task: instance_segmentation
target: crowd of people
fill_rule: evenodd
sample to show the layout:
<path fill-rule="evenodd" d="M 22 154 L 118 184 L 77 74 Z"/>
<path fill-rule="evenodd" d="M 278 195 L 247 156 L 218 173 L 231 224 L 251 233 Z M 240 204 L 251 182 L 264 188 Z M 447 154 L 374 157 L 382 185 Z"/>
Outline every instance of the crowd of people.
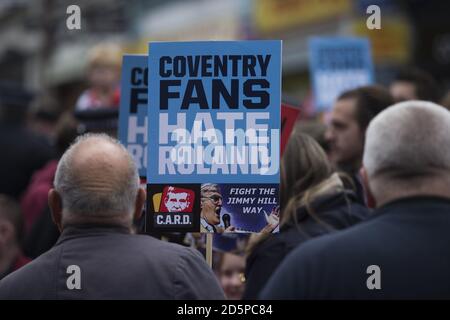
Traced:
<path fill-rule="evenodd" d="M 205 249 L 204 236 L 196 234 L 153 235 L 141 234 L 142 214 L 146 198 L 132 157 L 116 139 L 119 91 L 120 54 L 110 46 L 93 50 L 90 57 L 89 78 L 91 87 L 83 93 L 72 110 L 61 112 L 55 99 L 44 96 L 33 97 L 21 88 L 0 85 L 0 147 L 4 152 L 0 165 L 0 299 L 331 299 L 436 298 L 450 298 L 450 255 L 447 247 L 450 242 L 450 94 L 441 94 L 437 82 L 426 72 L 412 67 L 400 72 L 388 88 L 378 85 L 364 86 L 344 92 L 337 98 L 325 123 L 315 120 L 306 125 L 304 121 L 298 122 L 292 132 L 281 160 L 280 171 L 280 205 L 270 215 L 274 222 L 233 249 L 215 252 L 211 270 L 202 255 Z M 201 227 L 203 232 L 234 232 L 233 225 L 219 226 L 222 200 L 217 184 L 203 184 L 201 190 Z M 82 271 L 82 282 L 68 285 L 73 264 Z M 370 272 L 374 267 L 380 274 L 372 286 Z M 185 205 L 173 197 L 173 204 L 166 199 L 166 207 Z"/>

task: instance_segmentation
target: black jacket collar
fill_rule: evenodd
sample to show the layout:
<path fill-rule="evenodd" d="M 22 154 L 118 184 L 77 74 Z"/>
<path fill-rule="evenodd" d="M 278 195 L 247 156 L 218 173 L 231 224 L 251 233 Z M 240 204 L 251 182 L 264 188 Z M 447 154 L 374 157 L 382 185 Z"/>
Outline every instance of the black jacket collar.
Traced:
<path fill-rule="evenodd" d="M 394 200 L 376 209 L 374 216 L 376 216 L 380 214 L 384 214 L 392 212 L 399 212 L 404 211 L 405 208 L 408 208 L 408 212 L 414 211 L 423 212 L 423 208 L 432 208 L 434 207 L 439 208 L 446 207 L 450 207 L 450 198 L 447 198 L 435 196 L 412 196 Z"/>

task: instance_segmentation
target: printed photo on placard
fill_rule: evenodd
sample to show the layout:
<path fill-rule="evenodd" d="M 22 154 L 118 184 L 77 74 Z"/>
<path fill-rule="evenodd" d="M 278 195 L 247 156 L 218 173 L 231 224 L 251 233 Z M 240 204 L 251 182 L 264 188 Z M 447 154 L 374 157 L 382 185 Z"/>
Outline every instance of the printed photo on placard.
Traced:
<path fill-rule="evenodd" d="M 171 184 L 163 185 L 157 185 L 153 184 L 148 186 L 147 193 L 148 200 L 147 205 L 147 223 L 146 230 L 151 231 L 157 229 L 169 232 L 175 231 L 192 232 L 198 232 L 200 216 L 199 214 L 200 206 L 200 186 L 196 184 L 190 185 Z"/>

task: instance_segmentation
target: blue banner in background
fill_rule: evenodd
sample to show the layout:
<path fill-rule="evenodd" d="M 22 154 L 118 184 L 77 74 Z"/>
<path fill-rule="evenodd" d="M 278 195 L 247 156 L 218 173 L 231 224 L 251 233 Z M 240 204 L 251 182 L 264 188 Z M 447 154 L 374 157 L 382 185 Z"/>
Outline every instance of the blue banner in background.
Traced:
<path fill-rule="evenodd" d="M 309 50 L 310 72 L 313 84 L 315 101 L 315 112 L 330 111 L 330 110 L 337 97 L 343 92 L 360 86 L 372 84 L 374 80 L 373 69 L 369 40 L 365 38 L 350 38 L 332 37 L 328 38 L 314 37 L 309 40 Z"/>
<path fill-rule="evenodd" d="M 147 171 L 147 153 L 146 149 L 147 143 L 147 128 L 148 72 L 148 57 L 145 55 L 123 55 L 121 86 L 121 95 L 119 117 L 119 140 L 127 149 L 133 157 L 139 172 L 140 177 L 146 177 Z"/>

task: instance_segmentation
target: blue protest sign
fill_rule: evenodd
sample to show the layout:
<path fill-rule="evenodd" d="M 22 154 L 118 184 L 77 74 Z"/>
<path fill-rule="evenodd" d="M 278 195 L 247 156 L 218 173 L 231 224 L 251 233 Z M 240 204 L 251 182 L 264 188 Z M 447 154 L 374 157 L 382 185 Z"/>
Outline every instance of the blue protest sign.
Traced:
<path fill-rule="evenodd" d="M 146 177 L 147 171 L 147 154 L 146 150 L 147 142 L 147 128 L 148 72 L 148 57 L 144 55 L 123 55 L 121 86 L 121 95 L 119 117 L 119 140 L 127 149 L 133 157 L 139 172 L 140 177 Z"/>
<path fill-rule="evenodd" d="M 217 232 L 230 226 L 257 233 L 260 227 L 266 225 L 272 208 L 278 204 L 280 137 L 281 47 L 281 41 L 213 41 L 209 42 L 156 42 L 150 44 L 149 59 L 149 85 L 148 94 L 149 100 L 148 117 L 153 120 L 148 125 L 148 157 L 147 178 L 150 183 L 149 207 L 155 214 L 155 225 L 176 229 L 183 224 L 193 228 L 195 216 L 181 215 L 184 211 L 194 212 L 197 205 L 200 209 L 202 230 Z M 162 213 L 180 212 L 180 217 L 175 221 Z M 228 217 L 223 221 L 222 208 L 227 210 Z"/>
<path fill-rule="evenodd" d="M 342 92 L 361 86 L 373 83 L 373 68 L 370 50 L 370 44 L 367 38 L 333 38 L 312 37 L 309 42 L 309 53 L 310 69 L 313 85 L 316 111 L 329 111 L 335 100 Z"/>

